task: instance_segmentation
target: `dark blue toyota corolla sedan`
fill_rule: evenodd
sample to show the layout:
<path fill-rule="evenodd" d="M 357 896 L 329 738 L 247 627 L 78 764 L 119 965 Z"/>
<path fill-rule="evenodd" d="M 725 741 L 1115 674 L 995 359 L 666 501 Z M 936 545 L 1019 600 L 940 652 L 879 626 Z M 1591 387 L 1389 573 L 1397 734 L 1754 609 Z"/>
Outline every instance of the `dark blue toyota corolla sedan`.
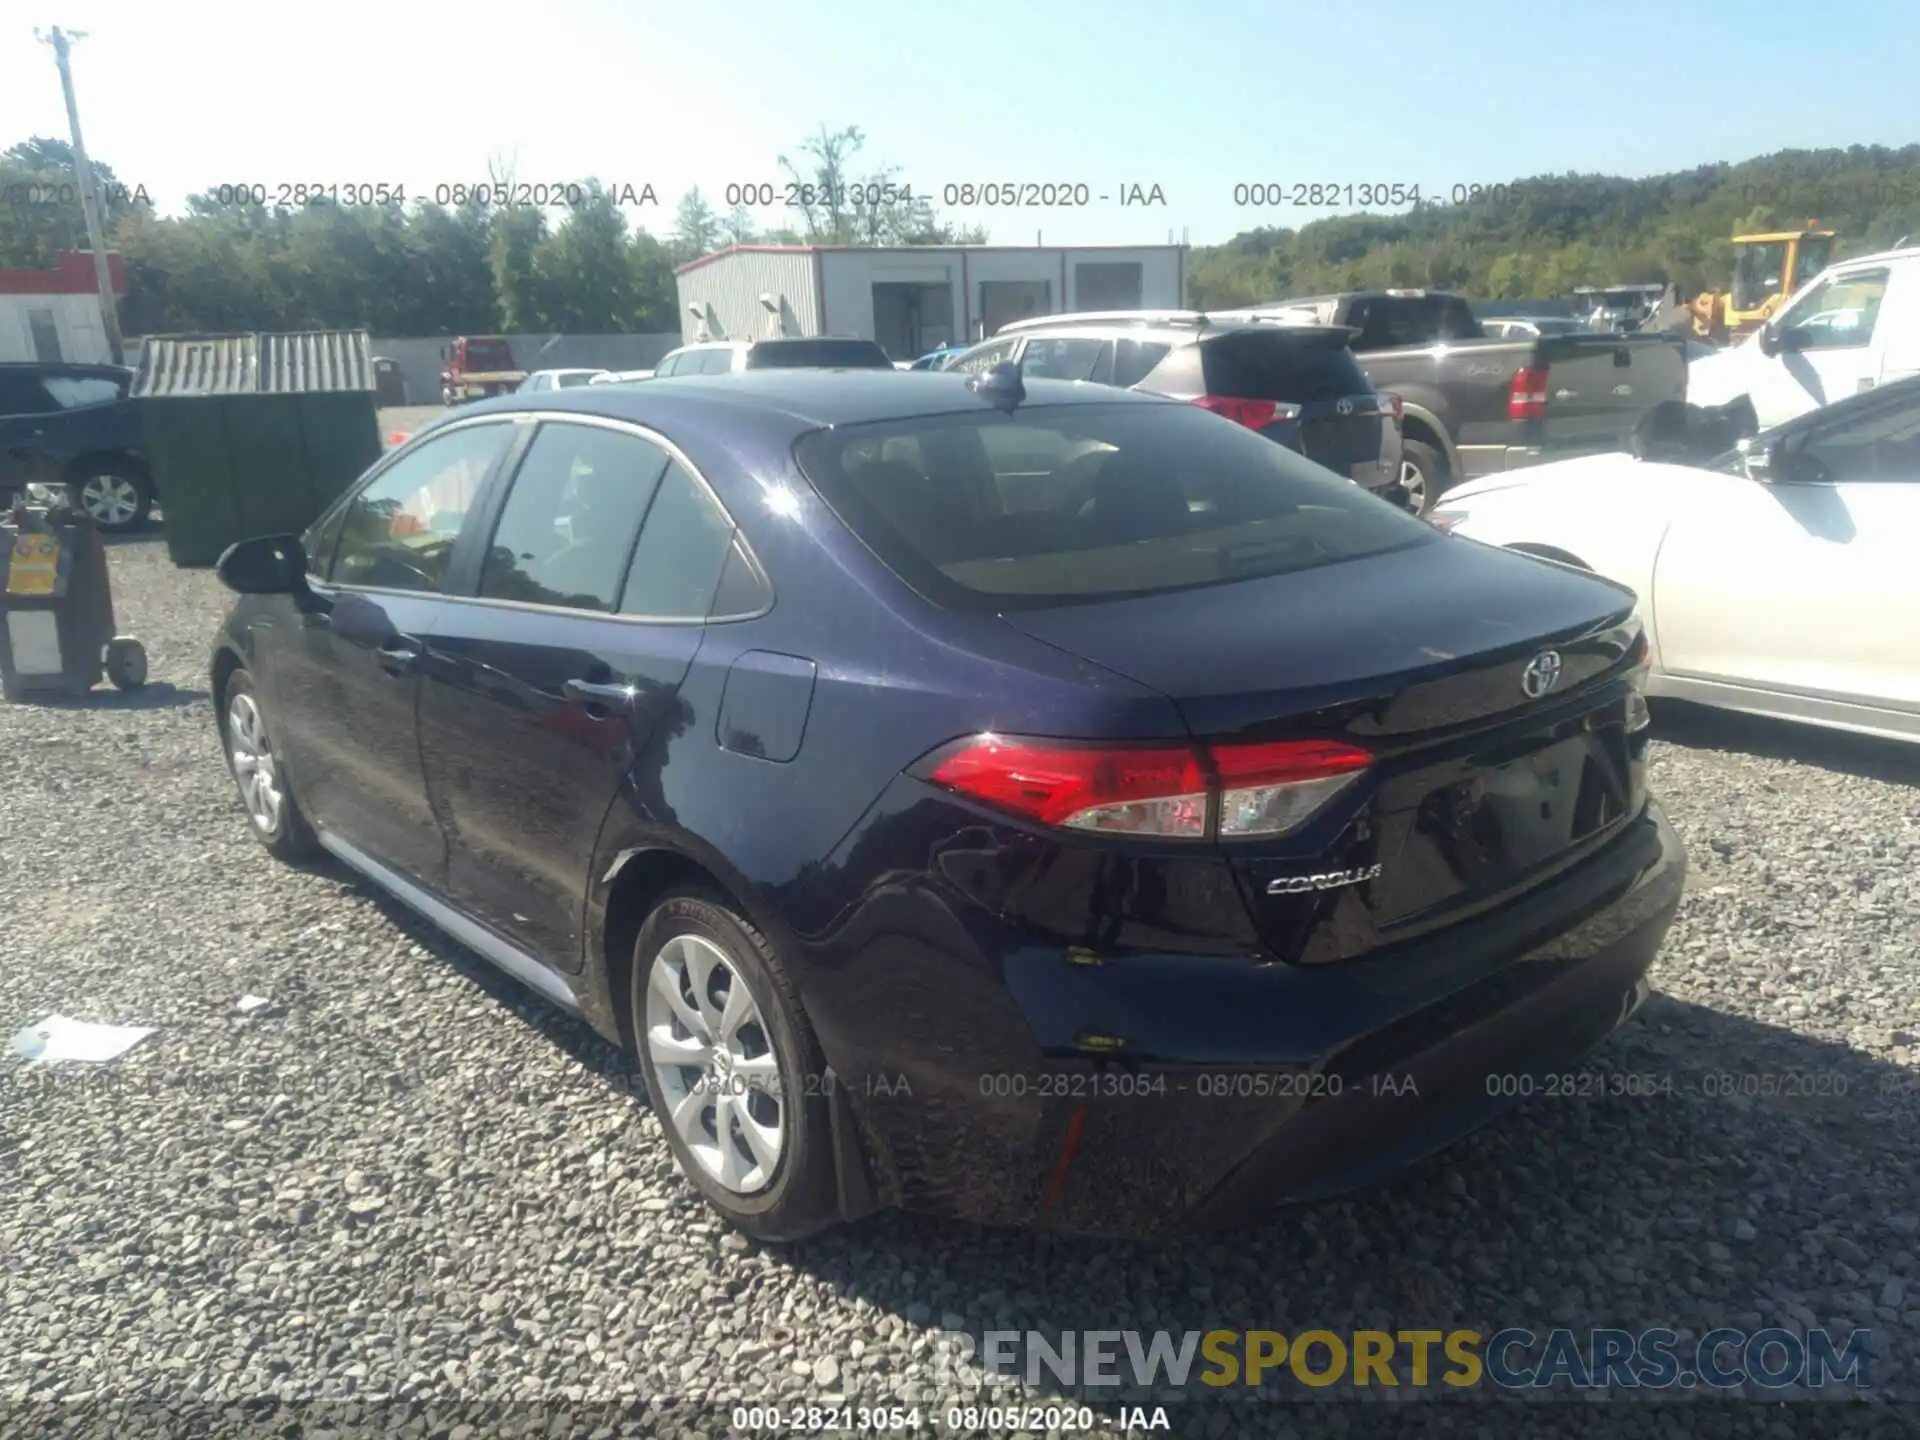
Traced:
<path fill-rule="evenodd" d="M 1645 787 L 1644 645 L 1628 591 L 1581 571 L 1441 534 L 1288 450 L 1189 404 L 998 370 L 983 375 L 772 371 L 505 398 L 465 408 L 386 456 L 305 534 L 245 541 L 220 562 L 240 600 L 217 641 L 212 679 L 223 743 L 256 834 L 282 858 L 318 845 L 638 1056 L 670 1147 L 691 1181 L 737 1227 L 789 1238 L 892 1204 L 991 1222 L 1130 1232 L 1230 1220 L 1367 1182 L 1447 1143 L 1602 1042 L 1633 1010 L 1680 895 L 1685 858 Z"/>

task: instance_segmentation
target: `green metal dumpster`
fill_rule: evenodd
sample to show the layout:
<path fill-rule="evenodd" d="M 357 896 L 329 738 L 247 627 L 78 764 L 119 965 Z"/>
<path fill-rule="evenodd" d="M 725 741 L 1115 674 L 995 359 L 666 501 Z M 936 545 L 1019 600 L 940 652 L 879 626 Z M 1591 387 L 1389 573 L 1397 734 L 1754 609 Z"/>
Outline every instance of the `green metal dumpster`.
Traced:
<path fill-rule="evenodd" d="M 147 337 L 131 393 L 140 405 L 148 462 L 159 498 L 170 557 L 180 566 L 211 566 L 230 543 L 255 535 L 300 532 L 382 453 L 368 336 L 363 330 Z"/>

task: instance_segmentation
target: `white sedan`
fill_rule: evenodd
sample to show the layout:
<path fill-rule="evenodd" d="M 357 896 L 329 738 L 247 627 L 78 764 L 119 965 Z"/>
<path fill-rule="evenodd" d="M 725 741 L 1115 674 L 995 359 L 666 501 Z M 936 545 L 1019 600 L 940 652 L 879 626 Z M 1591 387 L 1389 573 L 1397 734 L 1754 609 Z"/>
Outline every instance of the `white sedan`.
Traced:
<path fill-rule="evenodd" d="M 1446 492 L 1430 519 L 1452 535 L 1587 568 L 1632 587 L 1651 642 L 1649 693 L 1898 739 L 1920 741 L 1920 378 L 1843 399 L 1762 434 L 1726 455 L 1696 465 L 1648 462 L 1625 454 L 1598 455 L 1480 478 Z"/>

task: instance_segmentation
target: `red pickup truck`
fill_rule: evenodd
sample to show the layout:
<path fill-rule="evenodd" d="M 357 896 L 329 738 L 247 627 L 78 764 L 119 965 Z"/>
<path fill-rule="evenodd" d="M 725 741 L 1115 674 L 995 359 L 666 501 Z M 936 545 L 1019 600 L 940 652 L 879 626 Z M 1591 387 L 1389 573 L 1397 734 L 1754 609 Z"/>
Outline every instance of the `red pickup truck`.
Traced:
<path fill-rule="evenodd" d="M 450 406 L 466 401 L 512 392 L 526 377 L 526 371 L 517 368 L 509 343 L 504 337 L 477 337 L 459 336 L 442 348 L 443 366 L 441 378 L 443 404 Z"/>

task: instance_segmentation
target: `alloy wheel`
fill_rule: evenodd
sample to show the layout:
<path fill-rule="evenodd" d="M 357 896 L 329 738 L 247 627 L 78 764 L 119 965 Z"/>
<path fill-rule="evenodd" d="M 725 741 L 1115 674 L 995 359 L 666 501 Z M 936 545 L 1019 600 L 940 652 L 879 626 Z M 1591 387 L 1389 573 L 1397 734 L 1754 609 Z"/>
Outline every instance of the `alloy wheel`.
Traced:
<path fill-rule="evenodd" d="M 282 797 L 275 759 L 263 717 L 252 695 L 244 692 L 234 696 L 228 710 L 228 744 L 232 764 L 245 806 L 253 823 L 264 834 L 271 836 L 279 824 L 282 807 Z"/>
<path fill-rule="evenodd" d="M 1418 465 L 1403 458 L 1400 466 L 1399 483 L 1406 508 L 1415 515 L 1423 514 L 1427 505 L 1427 486 L 1425 474 Z"/>
<path fill-rule="evenodd" d="M 689 1152 L 710 1178 L 733 1194 L 750 1195 L 771 1185 L 787 1142 L 787 1110 L 771 1031 L 743 976 L 717 944 L 699 934 L 683 933 L 666 940 L 649 964 L 645 1042 L 672 1125 Z"/>
<path fill-rule="evenodd" d="M 140 496 L 137 486 L 123 476 L 112 474 L 91 476 L 79 488 L 80 505 L 97 524 L 105 526 L 122 526 L 133 520 L 140 509 Z"/>

